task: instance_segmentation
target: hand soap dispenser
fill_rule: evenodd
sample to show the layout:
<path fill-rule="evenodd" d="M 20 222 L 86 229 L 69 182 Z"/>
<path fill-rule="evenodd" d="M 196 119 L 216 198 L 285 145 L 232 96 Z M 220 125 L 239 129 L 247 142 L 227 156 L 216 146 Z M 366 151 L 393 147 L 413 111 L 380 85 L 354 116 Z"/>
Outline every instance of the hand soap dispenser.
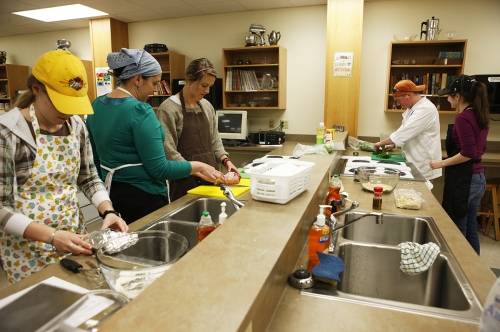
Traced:
<path fill-rule="evenodd" d="M 330 206 L 326 205 L 319 205 L 319 213 L 316 220 L 312 226 L 309 232 L 308 237 L 308 254 L 309 258 L 308 265 L 308 270 L 311 271 L 313 267 L 319 263 L 317 252 L 323 252 L 328 249 L 330 237 L 330 229 L 326 222 L 326 217 L 323 212 L 325 208 Z"/>
<path fill-rule="evenodd" d="M 202 240 L 212 232 L 216 227 L 212 220 L 212 219 L 208 211 L 204 210 L 206 211 L 203 211 L 200 219 L 197 231 L 197 237 L 199 243 Z"/>
<path fill-rule="evenodd" d="M 228 216 L 227 215 L 225 211 L 226 207 L 226 203 L 224 202 L 223 201 L 220 205 L 221 211 L 218 218 L 218 224 L 221 225 L 225 222 Z"/>

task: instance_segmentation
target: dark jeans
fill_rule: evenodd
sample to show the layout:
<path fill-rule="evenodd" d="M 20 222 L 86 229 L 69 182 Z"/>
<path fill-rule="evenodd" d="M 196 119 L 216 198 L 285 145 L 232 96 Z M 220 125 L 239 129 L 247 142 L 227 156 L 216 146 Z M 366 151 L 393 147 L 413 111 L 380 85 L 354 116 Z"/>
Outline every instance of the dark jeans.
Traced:
<path fill-rule="evenodd" d="M 138 219 L 168 204 L 168 200 L 166 196 L 150 194 L 132 185 L 125 183 L 113 181 L 112 183 L 110 196 L 114 209 L 121 214 L 121 217 L 129 224 Z"/>
<path fill-rule="evenodd" d="M 479 256 L 480 252 L 480 246 L 477 228 L 477 214 L 483 195 L 485 191 L 486 181 L 483 173 L 476 173 L 472 175 L 472 176 L 468 201 L 467 214 L 466 216 L 456 221 L 457 226 L 464 235 L 470 244 Z"/>

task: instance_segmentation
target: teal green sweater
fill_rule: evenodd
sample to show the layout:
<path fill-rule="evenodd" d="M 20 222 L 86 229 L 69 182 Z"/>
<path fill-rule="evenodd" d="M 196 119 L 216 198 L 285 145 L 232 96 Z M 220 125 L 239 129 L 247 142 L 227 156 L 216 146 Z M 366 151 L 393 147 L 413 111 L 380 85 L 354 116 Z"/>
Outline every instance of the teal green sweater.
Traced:
<path fill-rule="evenodd" d="M 109 98 L 103 95 L 93 102 L 94 114 L 87 117 L 87 122 L 96 166 L 103 181 L 108 171 L 101 168 L 101 164 L 108 167 L 113 168 L 126 164 L 142 163 L 144 165 L 124 168 L 114 172 L 113 180 L 130 184 L 148 193 L 166 195 L 166 187 L 165 183 L 166 179 L 174 180 L 189 176 L 191 172 L 191 166 L 189 162 L 168 160 L 166 156 L 163 144 L 164 140 L 164 132 L 150 105 L 131 97 L 123 98 Z"/>

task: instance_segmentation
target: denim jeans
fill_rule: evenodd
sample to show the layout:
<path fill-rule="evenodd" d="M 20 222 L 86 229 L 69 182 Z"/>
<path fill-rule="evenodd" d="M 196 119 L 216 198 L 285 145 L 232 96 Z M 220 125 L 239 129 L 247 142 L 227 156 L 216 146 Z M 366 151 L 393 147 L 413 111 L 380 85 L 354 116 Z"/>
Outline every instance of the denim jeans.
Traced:
<path fill-rule="evenodd" d="M 474 173 L 472 176 L 468 201 L 467 215 L 456 222 L 457 226 L 464 235 L 470 244 L 479 256 L 480 252 L 480 246 L 477 228 L 477 215 L 481 200 L 485 191 L 486 181 L 483 173 Z"/>

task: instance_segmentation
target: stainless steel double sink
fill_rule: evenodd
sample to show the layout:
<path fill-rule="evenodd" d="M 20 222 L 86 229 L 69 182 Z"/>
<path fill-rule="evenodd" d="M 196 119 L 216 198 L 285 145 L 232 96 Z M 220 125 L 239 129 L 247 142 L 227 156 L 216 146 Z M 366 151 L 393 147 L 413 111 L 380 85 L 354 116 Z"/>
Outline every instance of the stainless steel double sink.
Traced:
<path fill-rule="evenodd" d="M 188 239 L 189 245 L 188 251 L 197 244 L 197 228 L 201 214 L 205 210 L 209 212 L 214 222 L 218 222 L 218 217 L 221 210 L 220 204 L 226 201 L 226 213 L 229 217 L 237 211 L 233 205 L 228 200 L 213 198 L 198 198 L 179 208 L 171 212 L 141 229 L 142 230 L 162 230 L 171 231 L 183 235 Z"/>
<path fill-rule="evenodd" d="M 375 224 L 375 217 L 366 217 L 341 230 L 336 253 L 345 263 L 345 270 L 341 275 L 341 280 L 335 287 L 325 283 L 317 283 L 313 288 L 302 291 L 302 294 L 322 297 L 334 300 L 354 302 L 458 320 L 478 322 L 481 312 L 481 307 L 470 286 L 438 230 L 432 218 L 413 218 L 404 216 L 384 214 L 382 224 Z M 400 270 L 400 251 L 397 244 L 408 241 L 420 243 L 435 242 L 442 250 L 429 270 L 414 276 L 407 275 Z M 345 214 L 345 222 L 357 218 L 360 214 L 356 212 Z"/>

